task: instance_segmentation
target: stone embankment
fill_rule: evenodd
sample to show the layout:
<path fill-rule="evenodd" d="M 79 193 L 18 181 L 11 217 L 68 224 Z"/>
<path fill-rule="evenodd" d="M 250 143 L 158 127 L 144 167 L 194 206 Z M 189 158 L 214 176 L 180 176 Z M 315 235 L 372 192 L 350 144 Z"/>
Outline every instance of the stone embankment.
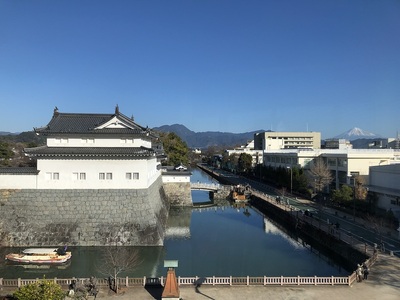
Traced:
<path fill-rule="evenodd" d="M 7 192 L 3 191 L 0 196 L 0 217 L 2 221 L 0 225 L 0 246 L 55 246 L 59 245 L 82 246 L 121 245 L 131 246 L 163 245 L 163 241 L 169 206 L 164 193 L 161 177 L 147 189 L 117 189 L 109 190 L 105 189 L 87 190 L 12 190 Z"/>

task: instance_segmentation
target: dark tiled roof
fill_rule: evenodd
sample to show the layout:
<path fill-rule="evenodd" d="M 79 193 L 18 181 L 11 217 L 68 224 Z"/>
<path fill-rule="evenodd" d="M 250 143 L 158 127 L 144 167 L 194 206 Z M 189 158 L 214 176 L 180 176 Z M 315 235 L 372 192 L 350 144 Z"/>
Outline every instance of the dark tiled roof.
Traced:
<path fill-rule="evenodd" d="M 0 168 L 0 174 L 29 174 L 34 175 L 38 174 L 39 171 L 34 167 L 7 167 L 3 168 Z"/>
<path fill-rule="evenodd" d="M 151 149 L 140 147 L 55 147 L 41 146 L 43 147 L 29 148 L 25 148 L 24 151 L 28 154 L 39 156 L 109 156 L 115 156 L 142 157 L 146 157 L 154 155 L 154 151 Z"/>
<path fill-rule="evenodd" d="M 138 134 L 142 135 L 150 132 L 148 129 L 137 124 L 133 120 L 118 112 L 115 114 L 92 114 L 70 113 L 60 113 L 56 110 L 52 118 L 46 127 L 39 128 L 35 128 L 36 133 L 47 135 L 56 134 L 81 134 L 85 133 L 96 134 L 113 134 L 117 133 L 124 134 Z M 122 123 L 127 124 L 130 128 L 109 128 L 95 130 L 95 128 L 104 124 L 116 116 Z"/>

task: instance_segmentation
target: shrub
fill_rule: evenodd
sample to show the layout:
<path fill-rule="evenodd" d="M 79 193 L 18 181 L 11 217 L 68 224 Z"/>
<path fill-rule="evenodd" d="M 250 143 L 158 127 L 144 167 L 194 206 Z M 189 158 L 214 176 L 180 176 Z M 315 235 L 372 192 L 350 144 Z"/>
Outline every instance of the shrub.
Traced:
<path fill-rule="evenodd" d="M 33 300 L 31 299 L 40 300 L 63 300 L 65 297 L 65 293 L 62 289 L 61 286 L 51 281 L 43 279 L 34 283 L 24 286 L 18 289 L 13 295 L 14 298 L 18 300 Z"/>

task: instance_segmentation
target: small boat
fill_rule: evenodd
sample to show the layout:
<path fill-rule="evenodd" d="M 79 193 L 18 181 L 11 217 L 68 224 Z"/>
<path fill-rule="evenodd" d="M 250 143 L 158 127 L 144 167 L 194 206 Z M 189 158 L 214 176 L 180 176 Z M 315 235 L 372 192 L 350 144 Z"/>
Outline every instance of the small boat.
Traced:
<path fill-rule="evenodd" d="M 5 258 L 10 261 L 22 263 L 33 264 L 60 264 L 64 263 L 70 259 L 72 255 L 70 251 L 67 251 L 67 246 L 60 248 L 29 248 L 24 250 L 20 253 L 11 253 L 7 254 Z"/>

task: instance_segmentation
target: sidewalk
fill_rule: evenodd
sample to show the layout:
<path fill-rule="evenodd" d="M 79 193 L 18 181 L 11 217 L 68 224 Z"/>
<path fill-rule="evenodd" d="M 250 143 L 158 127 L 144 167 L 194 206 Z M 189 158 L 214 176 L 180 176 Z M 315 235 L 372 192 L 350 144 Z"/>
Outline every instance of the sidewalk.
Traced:
<path fill-rule="evenodd" d="M 337 299 L 367 299 L 392 300 L 400 298 L 400 258 L 383 254 L 379 256 L 375 265 L 371 267 L 369 278 L 360 283 L 355 283 L 351 286 L 256 286 L 209 286 L 203 285 L 196 290 L 194 286 L 180 286 L 180 294 L 182 299 L 199 300 L 214 299 L 218 300 L 245 299 L 302 299 L 307 300 L 312 299 L 319 300 L 323 298 L 336 300 Z M 120 294 L 117 295 L 111 292 L 106 288 L 101 289 L 96 299 L 123 300 L 141 299 L 142 300 L 161 299 L 162 290 L 158 288 L 148 289 L 140 287 L 122 289 Z M 0 289 L 0 295 L 3 296 L 12 293 L 13 290 Z"/>

